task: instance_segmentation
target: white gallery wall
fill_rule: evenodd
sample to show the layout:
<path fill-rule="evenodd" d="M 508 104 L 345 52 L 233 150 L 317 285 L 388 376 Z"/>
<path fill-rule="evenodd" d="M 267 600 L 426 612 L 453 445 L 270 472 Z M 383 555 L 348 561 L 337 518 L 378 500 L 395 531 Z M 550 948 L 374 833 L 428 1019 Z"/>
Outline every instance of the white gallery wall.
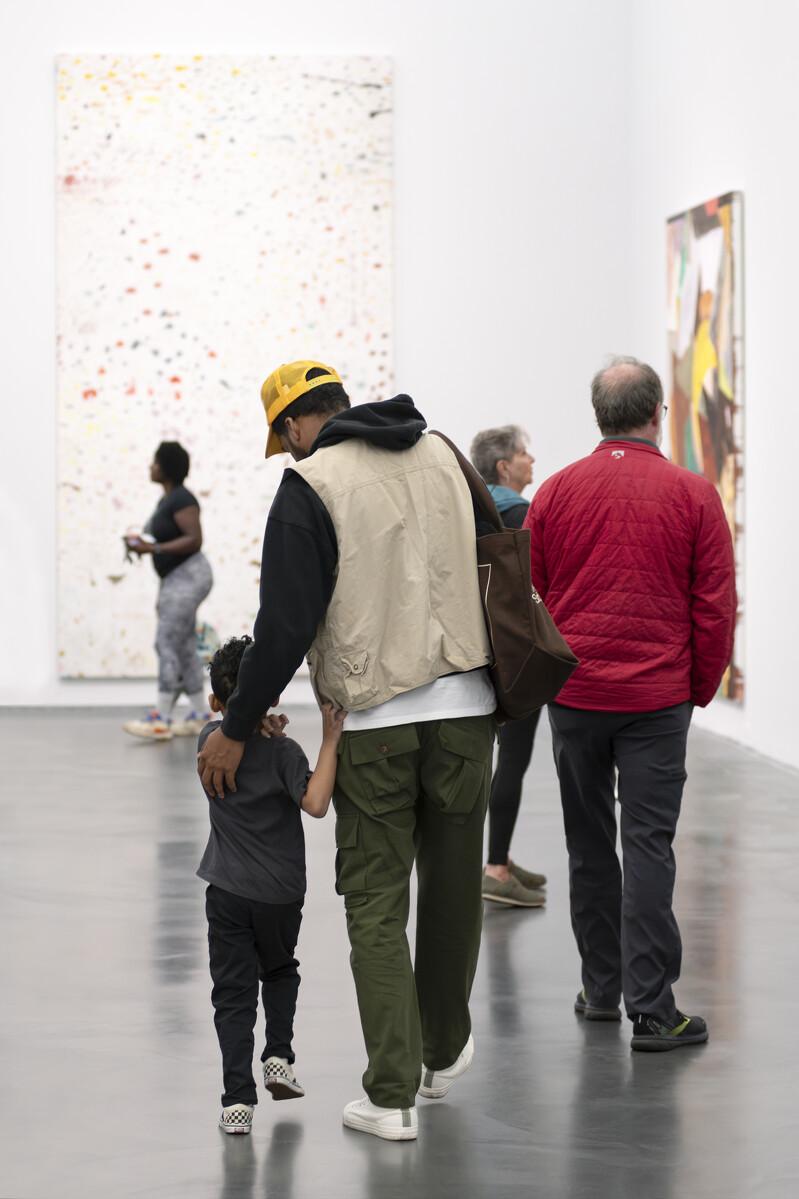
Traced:
<path fill-rule="evenodd" d="M 788 495 L 791 289 L 798 241 L 781 209 L 788 206 L 799 167 L 792 152 L 799 85 L 789 57 L 797 35 L 797 5 L 772 3 L 756 14 L 753 4 L 674 0 L 500 0 L 492 6 L 453 0 L 359 0 L 231 1 L 227 3 L 142 0 L 128 8 L 87 0 L 9 2 L 0 12 L 0 105 L 3 373 L 2 617 L 6 636 L 0 703 L 139 702 L 150 693 L 142 684 L 58 682 L 55 649 L 54 56 L 61 52 L 386 54 L 394 60 L 394 241 L 395 389 L 410 392 L 429 419 L 466 444 L 479 426 L 515 421 L 529 428 L 539 481 L 596 443 L 588 396 L 589 378 L 609 353 L 636 353 L 665 368 L 665 217 L 733 187 L 745 192 L 747 263 L 747 703 L 742 711 L 718 703 L 697 719 L 785 761 L 799 764 L 799 745 L 788 727 L 799 664 L 790 621 L 797 526 Z M 266 512 L 247 510 L 240 518 L 261 530 Z"/>

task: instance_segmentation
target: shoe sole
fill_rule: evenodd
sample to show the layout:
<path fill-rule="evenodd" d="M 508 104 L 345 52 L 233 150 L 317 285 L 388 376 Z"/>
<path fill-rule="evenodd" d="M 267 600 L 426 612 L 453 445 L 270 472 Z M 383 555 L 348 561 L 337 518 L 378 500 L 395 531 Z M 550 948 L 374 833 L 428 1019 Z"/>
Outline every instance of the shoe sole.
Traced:
<path fill-rule="evenodd" d="M 364 1132 L 386 1140 L 397 1141 L 415 1140 L 417 1136 L 417 1129 L 413 1127 L 404 1127 L 396 1129 L 382 1129 L 370 1121 L 344 1113 L 343 1118 L 343 1125 L 353 1130 Z"/>
<path fill-rule="evenodd" d="M 620 1009 L 600 1009 L 587 1007 L 575 1004 L 574 1009 L 575 1013 L 584 1017 L 587 1021 L 602 1022 L 620 1022 L 622 1017 Z"/>
<path fill-rule="evenodd" d="M 224 1125 L 221 1121 L 219 1124 L 219 1128 L 228 1135 L 248 1135 L 251 1131 L 251 1126 L 243 1126 L 241 1127 Z"/>
<path fill-rule="evenodd" d="M 425 1098 L 432 1099 L 442 1098 L 448 1093 L 451 1088 L 468 1070 L 473 1062 L 474 1054 L 474 1046 L 472 1042 L 470 1054 L 457 1075 L 448 1080 L 444 1085 L 434 1088 L 422 1085 L 418 1088 L 418 1094 Z M 433 1074 L 437 1073 L 433 1070 Z"/>
<path fill-rule="evenodd" d="M 283 1081 L 273 1081 L 264 1084 L 267 1091 L 271 1093 L 273 1100 L 277 1101 L 305 1097 L 304 1089 L 298 1085 L 294 1086 L 291 1083 Z"/>
<path fill-rule="evenodd" d="M 539 908 L 545 906 L 546 901 L 542 899 L 541 901 L 530 903 L 510 898 L 502 897 L 492 894 L 482 893 L 482 900 L 501 904 L 507 906 L 513 906 L 527 908 Z"/>
<path fill-rule="evenodd" d="M 134 732 L 128 729 L 122 729 L 127 734 L 143 740 L 158 741 L 171 741 L 175 735 L 172 731 L 166 734 L 142 733 Z"/>
<path fill-rule="evenodd" d="M 708 1031 L 701 1034 L 694 1034 L 689 1036 L 673 1038 L 661 1037 L 633 1037 L 631 1041 L 631 1049 L 640 1052 L 665 1052 L 692 1045 L 702 1044 L 708 1042 Z"/>

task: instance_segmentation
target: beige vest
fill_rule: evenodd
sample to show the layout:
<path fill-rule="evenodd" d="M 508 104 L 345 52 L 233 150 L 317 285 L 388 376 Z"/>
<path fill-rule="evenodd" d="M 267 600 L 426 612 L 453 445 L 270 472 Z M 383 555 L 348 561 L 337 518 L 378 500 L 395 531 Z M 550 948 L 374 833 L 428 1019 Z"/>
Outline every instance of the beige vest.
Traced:
<path fill-rule="evenodd" d="M 424 434 L 413 448 L 398 452 L 376 448 L 358 439 L 318 450 L 314 455 L 291 466 L 317 493 L 332 519 L 338 543 L 338 564 L 332 599 L 307 657 L 316 694 L 351 711 L 363 711 L 447 674 L 466 671 L 489 664 L 490 652 L 478 586 L 474 518 L 469 490 L 454 455 L 439 438 Z"/>

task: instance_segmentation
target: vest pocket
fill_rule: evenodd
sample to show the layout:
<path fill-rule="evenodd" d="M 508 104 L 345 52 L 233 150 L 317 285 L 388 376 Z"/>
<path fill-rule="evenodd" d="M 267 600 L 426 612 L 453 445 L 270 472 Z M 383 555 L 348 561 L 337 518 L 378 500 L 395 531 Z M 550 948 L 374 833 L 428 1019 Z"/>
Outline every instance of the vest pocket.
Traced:
<path fill-rule="evenodd" d="M 336 892 L 345 897 L 345 903 L 350 906 L 366 902 L 366 859 L 359 833 L 359 816 L 356 812 L 336 816 L 335 839 L 337 848 L 335 869 L 336 873 Z"/>
<path fill-rule="evenodd" d="M 355 775 L 359 792 L 370 801 L 370 807 L 376 814 L 405 807 L 414 803 L 416 794 L 416 761 L 409 756 L 421 747 L 414 724 L 401 726 L 357 732 L 348 735 L 347 749 L 351 763 L 356 769 Z"/>

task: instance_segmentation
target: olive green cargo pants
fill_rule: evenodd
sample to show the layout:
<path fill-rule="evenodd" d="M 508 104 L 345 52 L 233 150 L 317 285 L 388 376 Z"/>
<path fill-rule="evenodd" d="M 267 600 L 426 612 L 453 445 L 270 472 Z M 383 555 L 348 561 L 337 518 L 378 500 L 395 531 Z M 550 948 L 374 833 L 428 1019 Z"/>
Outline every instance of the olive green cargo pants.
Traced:
<path fill-rule="evenodd" d="M 468 1002 L 478 958 L 482 917 L 481 878 L 484 822 L 490 783 L 495 722 L 491 715 L 425 722 L 343 734 L 333 801 L 336 809 L 336 889 L 344 897 L 351 951 L 351 961 L 369 1064 L 362 1080 L 366 1094 L 376 1105 L 394 1108 L 413 1107 L 423 1064 L 434 1070 L 451 1066 L 464 1046 L 471 1030 Z M 409 880 L 415 860 L 418 885 L 415 969 L 411 962 L 406 930 L 409 912 Z"/>

